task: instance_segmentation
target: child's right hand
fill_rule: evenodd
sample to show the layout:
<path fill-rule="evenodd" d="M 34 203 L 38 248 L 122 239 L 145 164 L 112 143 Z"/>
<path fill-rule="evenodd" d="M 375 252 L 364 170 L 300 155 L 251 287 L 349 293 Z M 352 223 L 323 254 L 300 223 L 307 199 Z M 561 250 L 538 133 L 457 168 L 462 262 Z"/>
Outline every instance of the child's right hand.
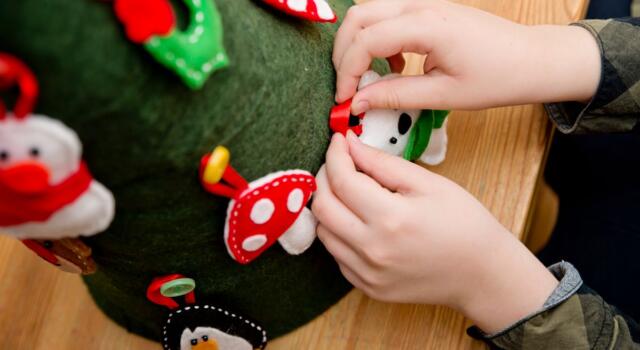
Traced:
<path fill-rule="evenodd" d="M 352 111 L 356 115 L 373 108 L 477 109 L 497 106 L 530 103 L 589 100 L 595 92 L 600 78 L 600 50 L 593 36 L 583 28 L 575 26 L 524 26 L 476 9 L 440 0 L 373 0 L 350 8 L 336 37 L 333 56 L 333 60 L 337 73 L 337 102 L 342 102 L 354 96 Z M 390 58 L 396 68 L 402 61 L 398 55 L 405 52 L 428 54 L 424 67 L 425 75 L 398 78 L 379 82 L 356 93 L 358 82 L 362 74 L 368 69 L 373 58 Z"/>

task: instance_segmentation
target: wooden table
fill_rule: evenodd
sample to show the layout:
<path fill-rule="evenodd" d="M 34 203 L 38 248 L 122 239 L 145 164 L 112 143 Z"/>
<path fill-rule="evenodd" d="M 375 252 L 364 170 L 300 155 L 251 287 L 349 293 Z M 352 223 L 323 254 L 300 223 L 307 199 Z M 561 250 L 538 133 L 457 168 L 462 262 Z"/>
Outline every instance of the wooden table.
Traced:
<path fill-rule="evenodd" d="M 522 106 L 473 112 L 454 112 L 449 123 L 449 152 L 445 164 L 431 169 L 456 181 L 481 200 L 501 222 L 523 240 L 529 226 L 536 189 L 553 128 L 540 106 Z M 58 350 L 95 349 L 134 350 L 159 349 L 159 345 L 129 333 L 106 318 L 95 306 L 78 277 L 60 272 L 42 262 L 13 239 L 0 236 L 0 349 Z M 464 330 L 470 325 L 460 314 L 443 307 L 386 304 L 374 301 L 354 290 L 336 305 L 312 322 L 270 344 L 269 349 L 466 349 L 484 348 L 482 344 L 467 337 Z M 478 7 L 516 21 L 529 24 L 550 23 L 564 24 L 582 17 L 586 11 L 587 0 L 462 0 L 458 2 Z M 420 66 L 420 57 L 411 57 L 412 70 Z"/>

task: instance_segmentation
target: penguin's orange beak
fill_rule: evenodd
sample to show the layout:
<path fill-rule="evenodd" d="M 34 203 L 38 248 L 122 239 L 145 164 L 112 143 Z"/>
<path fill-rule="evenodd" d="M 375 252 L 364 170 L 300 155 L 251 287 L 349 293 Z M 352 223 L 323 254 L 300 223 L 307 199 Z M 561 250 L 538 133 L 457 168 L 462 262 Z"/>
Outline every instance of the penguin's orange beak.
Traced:
<path fill-rule="evenodd" d="M 196 346 L 192 346 L 191 350 L 220 350 L 216 341 L 212 339 L 207 340 L 209 341 L 203 342 L 199 342 Z"/>
<path fill-rule="evenodd" d="M 49 181 L 50 173 L 47 167 L 37 162 L 23 162 L 4 169 L 0 169 L 0 184 L 16 192 L 24 194 L 35 194 L 40 193 L 49 188 Z"/>

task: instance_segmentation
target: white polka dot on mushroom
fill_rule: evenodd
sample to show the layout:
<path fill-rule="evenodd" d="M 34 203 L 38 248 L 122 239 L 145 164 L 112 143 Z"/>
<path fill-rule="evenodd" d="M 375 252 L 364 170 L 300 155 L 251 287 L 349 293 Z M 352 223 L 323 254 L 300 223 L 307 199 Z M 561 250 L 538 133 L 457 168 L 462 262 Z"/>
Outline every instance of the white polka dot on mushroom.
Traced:
<path fill-rule="evenodd" d="M 297 188 L 296 188 L 289 193 L 287 201 L 287 208 L 290 212 L 295 213 L 297 213 L 302 207 L 304 198 L 304 194 L 302 190 Z"/>
<path fill-rule="evenodd" d="M 260 234 L 258 235 L 254 235 L 247 238 L 242 242 L 242 248 L 246 251 L 247 251 L 251 252 L 259 250 L 267 241 L 267 237 L 264 235 Z"/>
<path fill-rule="evenodd" d="M 307 0 L 288 0 L 287 2 L 287 6 L 293 10 L 303 12 L 301 11 L 305 11 L 307 6 Z"/>
<path fill-rule="evenodd" d="M 324 0 L 314 0 L 318 12 L 318 16 L 323 19 L 328 20 L 332 20 L 335 16 L 329 4 Z"/>
<path fill-rule="evenodd" d="M 250 213 L 250 219 L 256 224 L 264 224 L 270 220 L 275 210 L 275 205 L 269 198 L 264 198 L 257 201 L 253 206 Z"/>

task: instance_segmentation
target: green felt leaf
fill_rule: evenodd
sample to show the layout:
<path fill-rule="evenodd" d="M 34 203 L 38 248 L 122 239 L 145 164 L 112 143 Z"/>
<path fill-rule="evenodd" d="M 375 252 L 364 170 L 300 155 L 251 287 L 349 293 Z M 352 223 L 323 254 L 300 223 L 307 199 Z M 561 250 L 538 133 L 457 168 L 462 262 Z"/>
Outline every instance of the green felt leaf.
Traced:
<path fill-rule="evenodd" d="M 335 95 L 335 73 L 330 59 L 334 36 L 339 24 L 315 24 L 291 18 L 253 0 L 216 0 L 224 31 L 224 44 L 230 65 L 214 73 L 200 91 L 191 91 L 175 74 L 156 62 L 143 47 L 128 41 L 113 12 L 111 2 L 87 0 L 24 0 L 0 2 L 0 49 L 18 55 L 35 70 L 42 87 L 37 112 L 58 118 L 77 131 L 84 144 L 84 155 L 95 177 L 112 190 L 117 200 L 116 218 L 109 231 L 89 239 L 99 271 L 85 280 L 94 299 L 106 314 L 129 330 L 158 340 L 167 310 L 146 300 L 144 291 L 154 276 L 179 273 L 196 280 L 196 300 L 207 300 L 235 310 L 261 322 L 273 337 L 290 331 L 316 317 L 352 288 L 342 277 L 335 261 L 318 242 L 301 256 L 290 256 L 275 245 L 250 265 L 241 266 L 228 256 L 222 237 L 228 200 L 205 193 L 199 183 L 197 173 L 200 157 L 221 143 L 231 150 L 233 166 L 249 181 L 278 170 L 297 168 L 315 172 L 323 162 L 330 135 L 327 120 Z M 352 1 L 348 0 L 328 1 L 342 19 Z M 380 61 L 375 65 L 382 74 L 389 71 Z"/>
<path fill-rule="evenodd" d="M 403 157 L 408 160 L 413 161 L 419 158 L 421 154 L 425 151 L 428 146 L 431 135 L 434 125 L 434 112 L 431 110 L 423 110 L 420 115 L 409 136 L 408 143 L 404 152 Z"/>
<path fill-rule="evenodd" d="M 442 127 L 443 126 L 446 119 L 450 112 L 451 111 L 445 110 L 433 110 L 434 120 L 434 129 L 438 129 Z"/>

